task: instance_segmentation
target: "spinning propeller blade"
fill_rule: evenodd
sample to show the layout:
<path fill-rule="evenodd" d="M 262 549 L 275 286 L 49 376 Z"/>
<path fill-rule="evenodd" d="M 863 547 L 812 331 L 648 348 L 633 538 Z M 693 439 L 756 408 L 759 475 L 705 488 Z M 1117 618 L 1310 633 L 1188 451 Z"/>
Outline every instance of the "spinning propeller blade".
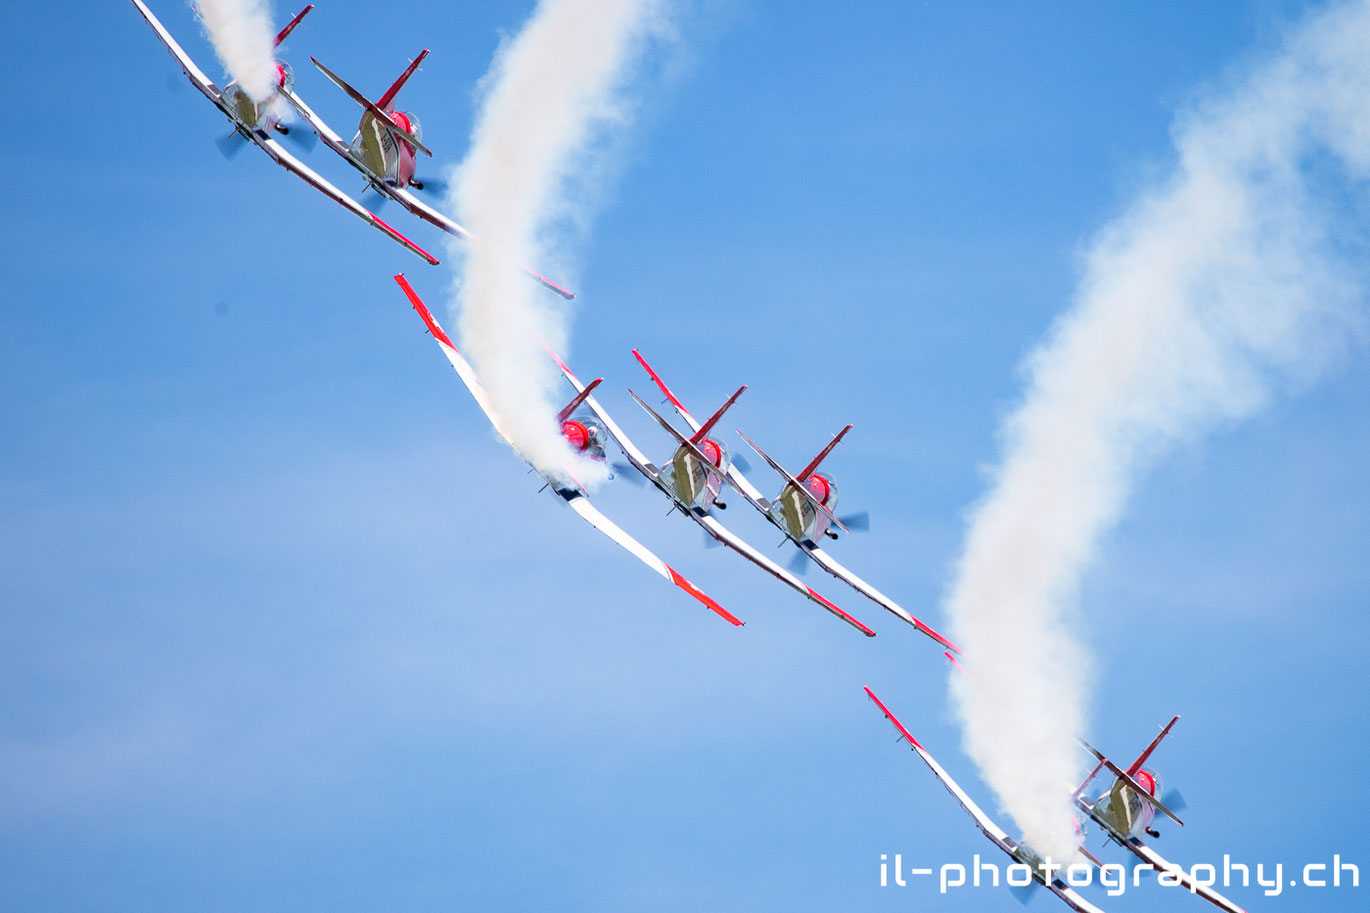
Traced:
<path fill-rule="evenodd" d="M 859 531 L 864 532 L 870 530 L 870 519 L 868 511 L 862 511 L 848 515 L 844 515 L 838 519 L 847 527 L 849 531 Z"/>
<path fill-rule="evenodd" d="M 236 129 L 233 133 L 215 140 L 215 144 L 225 159 L 232 160 L 241 150 L 247 141 Z"/>

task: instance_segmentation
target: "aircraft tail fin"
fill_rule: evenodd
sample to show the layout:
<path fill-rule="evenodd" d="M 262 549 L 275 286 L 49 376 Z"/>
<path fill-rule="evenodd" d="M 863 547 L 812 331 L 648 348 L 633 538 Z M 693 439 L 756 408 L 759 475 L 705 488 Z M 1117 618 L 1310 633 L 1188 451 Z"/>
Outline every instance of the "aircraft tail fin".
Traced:
<path fill-rule="evenodd" d="M 1134 776 L 1162 741 L 1169 733 L 1178 720 L 1180 715 L 1176 715 L 1172 719 L 1153 740 L 1135 761 L 1125 770 L 1129 776 Z"/>
<path fill-rule="evenodd" d="M 800 482 L 806 481 L 819 465 L 831 452 L 853 426 L 848 423 L 819 454 L 795 477 Z"/>
<path fill-rule="evenodd" d="M 394 100 L 404 85 L 417 69 L 428 54 L 429 49 L 423 49 L 419 54 L 381 97 L 375 104 L 383 110 L 389 111 Z"/>
<path fill-rule="evenodd" d="M 703 424 L 690 438 L 690 443 L 698 445 L 704 441 L 714 426 L 723 415 L 736 401 L 748 387 L 743 384 L 719 409 L 716 413 Z"/>

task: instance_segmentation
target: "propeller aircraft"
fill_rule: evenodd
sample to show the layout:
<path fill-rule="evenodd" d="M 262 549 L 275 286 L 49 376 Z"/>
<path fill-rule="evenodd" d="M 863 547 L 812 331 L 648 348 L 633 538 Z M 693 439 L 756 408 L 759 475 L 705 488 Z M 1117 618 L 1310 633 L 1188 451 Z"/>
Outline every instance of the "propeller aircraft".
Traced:
<path fill-rule="evenodd" d="M 271 134 L 289 135 L 289 128 L 281 124 L 279 99 L 292 99 L 293 74 L 287 64 L 276 60 L 276 82 L 272 97 L 260 100 L 251 98 L 235 82 L 221 88 L 210 81 L 141 0 L 131 1 L 192 84 L 230 119 L 234 131 L 225 142 L 236 144 L 242 139 L 251 141 L 280 165 L 432 265 L 436 265 L 439 261 L 366 208 L 302 163 L 279 144 Z M 278 47 L 312 8 L 312 3 L 294 17 L 276 37 L 275 43 Z M 220 146 L 227 152 L 235 146 Z"/>

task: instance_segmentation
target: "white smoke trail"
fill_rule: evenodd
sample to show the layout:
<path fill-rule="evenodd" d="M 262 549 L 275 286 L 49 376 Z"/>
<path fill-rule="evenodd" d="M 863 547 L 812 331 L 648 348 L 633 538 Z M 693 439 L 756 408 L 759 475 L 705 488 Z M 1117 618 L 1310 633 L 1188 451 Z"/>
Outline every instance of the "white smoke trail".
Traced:
<path fill-rule="evenodd" d="M 480 241 L 469 246 L 453 245 L 453 254 L 465 256 L 465 271 L 458 290 L 458 326 L 462 343 L 491 394 L 496 410 L 522 453 L 541 469 L 552 470 L 567 464 L 569 452 L 552 417 L 570 397 L 565 384 L 528 328 L 533 326 L 553 348 L 564 353 L 567 336 L 564 316 L 547 291 L 533 284 L 516 266 L 522 263 L 549 270 L 550 230 L 575 215 L 570 208 L 575 184 L 600 168 L 594 154 L 596 139 L 625 120 L 623 93 L 626 78 L 659 25 L 664 0 L 542 0 L 521 32 L 502 47 L 483 83 L 482 107 L 473 134 L 471 151 L 454 176 L 452 203 L 460 219 Z M 581 463 L 575 469 L 582 482 L 591 468 Z"/>
<path fill-rule="evenodd" d="M 273 97 L 277 77 L 274 54 L 275 35 L 269 3 L 265 0 L 198 0 L 203 24 L 219 58 L 230 75 L 250 98 L 259 103 Z"/>
<path fill-rule="evenodd" d="M 956 677 L 951 690 L 964 727 L 964 745 L 1030 844 L 1060 860 L 1073 853 L 1074 837 L 1065 785 L 1079 778 L 1081 756 L 1073 738 L 1085 729 L 1089 660 L 1072 631 L 1079 583 L 1100 536 L 1118 516 L 1135 477 L 1168 447 L 1261 408 L 1276 384 L 1310 380 L 1328 352 L 1358 324 L 1367 278 L 1347 254 L 1367 238 L 1363 204 L 1345 191 L 1370 177 L 1370 2 L 1355 2 L 1322 12 L 1297 29 L 1277 55 L 1252 67 L 1178 119 L 1173 133 L 1179 158 L 1176 173 L 1103 230 L 1088 251 L 1076 299 L 1029 361 L 1025 399 L 1003 427 L 1004 455 L 988 495 L 975 507 L 948 603 L 953 634 L 967 651 L 969 678 Z"/>

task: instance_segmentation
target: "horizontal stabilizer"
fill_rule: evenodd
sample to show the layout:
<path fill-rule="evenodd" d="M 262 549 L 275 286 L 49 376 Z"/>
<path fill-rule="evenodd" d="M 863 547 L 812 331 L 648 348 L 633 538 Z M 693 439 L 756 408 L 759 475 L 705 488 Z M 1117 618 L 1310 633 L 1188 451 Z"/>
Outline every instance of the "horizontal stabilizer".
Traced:
<path fill-rule="evenodd" d="M 398 125 L 386 110 L 368 99 L 327 68 L 315 58 L 310 58 L 320 71 L 367 111 L 386 128 L 412 146 L 431 157 L 432 153 L 411 133 Z"/>

